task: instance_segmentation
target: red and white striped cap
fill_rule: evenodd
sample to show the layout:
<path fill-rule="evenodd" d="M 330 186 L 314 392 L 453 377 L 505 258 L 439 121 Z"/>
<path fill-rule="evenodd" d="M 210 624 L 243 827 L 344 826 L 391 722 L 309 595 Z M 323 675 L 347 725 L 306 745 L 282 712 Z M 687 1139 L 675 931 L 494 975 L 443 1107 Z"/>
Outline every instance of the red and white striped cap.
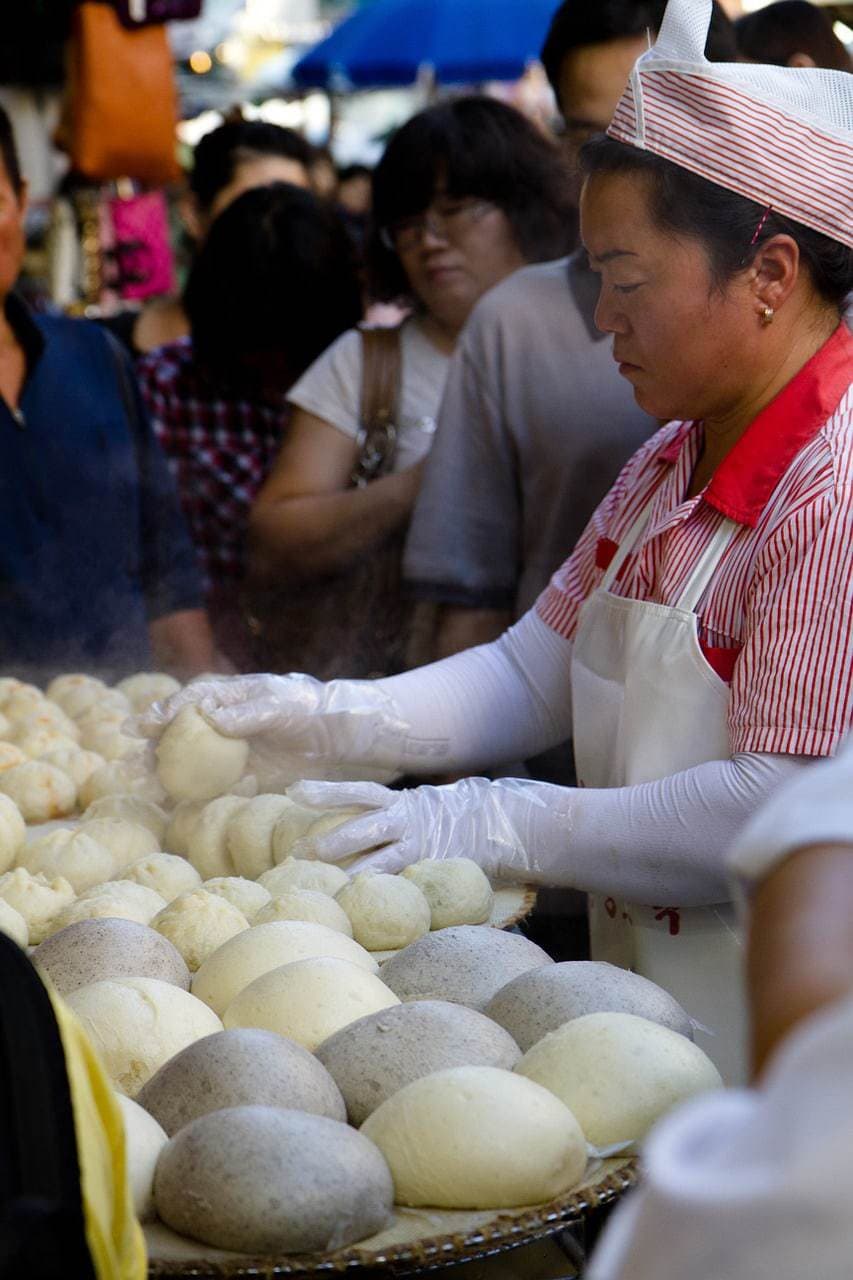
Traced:
<path fill-rule="evenodd" d="M 666 158 L 680 166 L 853 248 L 853 75 L 831 70 L 708 62 L 703 53 L 712 11 L 712 0 L 670 0 L 656 44 L 638 59 L 608 131 L 611 137 Z"/>

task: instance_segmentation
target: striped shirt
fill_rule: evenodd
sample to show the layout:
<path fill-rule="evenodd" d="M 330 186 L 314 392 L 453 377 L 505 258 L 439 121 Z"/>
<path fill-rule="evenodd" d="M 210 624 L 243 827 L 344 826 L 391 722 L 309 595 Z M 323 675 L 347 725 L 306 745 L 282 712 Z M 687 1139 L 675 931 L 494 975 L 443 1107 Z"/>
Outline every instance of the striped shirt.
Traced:
<path fill-rule="evenodd" d="M 635 453 L 594 515 L 573 552 L 540 597 L 535 608 L 546 623 L 563 636 L 573 639 L 581 606 L 600 583 L 604 571 L 639 513 L 652 501 L 649 523 L 636 551 L 629 556 L 611 589 L 618 595 L 673 606 L 678 601 L 698 559 L 726 517 L 740 525 L 697 607 L 700 643 L 710 666 L 730 684 L 729 725 L 732 752 L 760 752 L 831 756 L 853 721 L 853 337 L 843 323 L 830 340 L 751 424 L 698 497 L 685 498 L 703 444 L 702 423 L 672 422 Z"/>

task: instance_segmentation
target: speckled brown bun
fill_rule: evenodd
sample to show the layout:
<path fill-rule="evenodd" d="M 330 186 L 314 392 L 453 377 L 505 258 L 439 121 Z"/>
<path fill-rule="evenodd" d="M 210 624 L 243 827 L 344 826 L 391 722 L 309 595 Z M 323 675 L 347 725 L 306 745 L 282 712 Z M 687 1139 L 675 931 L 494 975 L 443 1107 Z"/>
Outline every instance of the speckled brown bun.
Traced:
<path fill-rule="evenodd" d="M 511 1069 L 522 1055 L 509 1033 L 475 1010 L 442 1001 L 417 1001 L 392 1007 L 353 1022 L 325 1040 L 316 1051 L 316 1056 L 324 1064 L 342 1092 L 351 1124 L 359 1125 L 390 1095 L 417 1078 L 449 1067 L 477 1065 Z"/>
<path fill-rule="evenodd" d="M 451 1001 L 482 1011 L 496 992 L 514 978 L 532 969 L 554 964 L 546 952 L 522 935 L 484 926 L 458 926 L 445 929 L 420 938 L 383 964 L 380 977 L 402 1001 L 430 999 Z"/>
<path fill-rule="evenodd" d="M 510 982 L 493 997 L 483 1012 L 508 1031 L 524 1052 L 550 1032 L 571 1020 L 591 1013 L 604 1012 L 630 1013 L 658 1023 L 692 1039 L 692 1028 L 689 1016 L 669 993 L 646 978 L 610 964 L 590 961 L 561 963 L 528 972 Z"/>
<path fill-rule="evenodd" d="M 240 1029 L 222 1031 L 195 1042 L 162 1066 L 141 1091 L 137 1100 L 160 1124 L 170 1137 L 190 1122 L 211 1111 L 244 1106 L 273 1106 L 320 1115 L 344 1122 L 347 1113 L 341 1093 L 326 1068 L 302 1046 L 266 1029 Z"/>
<path fill-rule="evenodd" d="M 390 1222 L 393 1194 L 390 1172 L 379 1150 L 360 1133 L 335 1120 L 293 1111 L 264 1107 L 239 1107 L 206 1114 L 180 1130 L 160 1155 L 155 1178 L 155 1201 L 159 1217 L 176 1232 L 216 1247 L 254 1254 L 326 1252 L 347 1246 L 376 1233 Z"/>
<path fill-rule="evenodd" d="M 40 944 L 33 953 L 32 959 L 42 973 L 46 974 L 60 995 L 67 995 L 81 987 L 97 981 L 130 977 L 155 978 L 188 990 L 190 982 L 189 970 L 176 948 L 153 929 L 130 920 L 116 918 L 86 919 L 69 925 Z"/>

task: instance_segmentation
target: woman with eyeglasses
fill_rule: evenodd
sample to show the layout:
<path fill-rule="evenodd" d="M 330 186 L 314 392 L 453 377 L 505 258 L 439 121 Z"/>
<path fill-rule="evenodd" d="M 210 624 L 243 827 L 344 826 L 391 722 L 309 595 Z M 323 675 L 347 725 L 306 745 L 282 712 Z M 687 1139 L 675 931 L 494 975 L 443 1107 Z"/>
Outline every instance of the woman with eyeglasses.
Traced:
<path fill-rule="evenodd" d="M 403 301 L 410 313 L 387 344 L 384 358 L 388 427 L 378 447 L 366 438 L 365 343 L 373 341 L 357 328 L 346 333 L 323 354 L 288 393 L 294 411 L 288 436 L 252 513 L 251 534 L 255 579 L 288 596 L 270 609 L 266 629 L 269 662 L 279 670 L 300 669 L 321 677 L 383 675 L 404 666 L 409 614 L 398 593 L 400 551 L 432 439 L 449 361 L 458 335 L 481 294 L 521 266 L 562 256 L 568 250 L 571 230 L 566 174 L 556 148 L 513 108 L 484 97 L 465 97 L 421 112 L 395 134 L 373 176 L 373 223 L 367 249 L 371 296 L 380 301 Z M 375 577 L 380 576 L 387 588 L 378 600 Z"/>

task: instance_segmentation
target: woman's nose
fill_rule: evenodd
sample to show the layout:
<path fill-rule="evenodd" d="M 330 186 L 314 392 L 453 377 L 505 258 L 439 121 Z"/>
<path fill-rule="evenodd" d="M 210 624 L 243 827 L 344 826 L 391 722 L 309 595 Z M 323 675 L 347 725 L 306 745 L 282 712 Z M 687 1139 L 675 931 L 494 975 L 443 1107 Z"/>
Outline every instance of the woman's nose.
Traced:
<path fill-rule="evenodd" d="M 618 305 L 617 299 L 602 285 L 594 314 L 594 322 L 599 331 L 606 333 L 625 333 L 627 326 L 624 315 Z"/>
<path fill-rule="evenodd" d="M 447 237 L 439 223 L 434 218 L 428 218 L 422 223 L 420 240 L 422 250 L 428 250 L 438 247 L 447 247 Z"/>

